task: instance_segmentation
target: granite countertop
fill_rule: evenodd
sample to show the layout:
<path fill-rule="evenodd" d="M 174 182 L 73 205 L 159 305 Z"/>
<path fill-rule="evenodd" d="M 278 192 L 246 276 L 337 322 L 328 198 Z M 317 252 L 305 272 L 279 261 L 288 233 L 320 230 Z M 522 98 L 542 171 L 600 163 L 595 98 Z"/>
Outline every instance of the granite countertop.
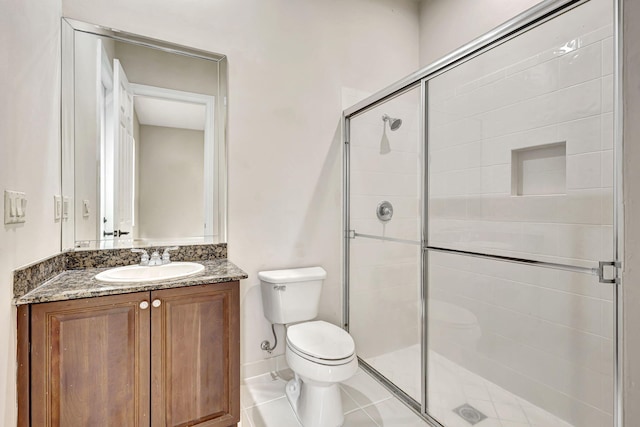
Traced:
<path fill-rule="evenodd" d="M 94 297 L 109 295 L 148 291 L 163 289 L 219 283 L 239 280 L 248 278 L 247 274 L 225 258 L 195 261 L 205 266 L 204 272 L 192 276 L 169 280 L 140 283 L 111 283 L 101 282 L 95 279 L 95 275 L 110 268 L 89 268 L 74 270 L 66 270 L 48 280 L 39 286 L 14 300 L 14 305 L 20 305 Z"/>

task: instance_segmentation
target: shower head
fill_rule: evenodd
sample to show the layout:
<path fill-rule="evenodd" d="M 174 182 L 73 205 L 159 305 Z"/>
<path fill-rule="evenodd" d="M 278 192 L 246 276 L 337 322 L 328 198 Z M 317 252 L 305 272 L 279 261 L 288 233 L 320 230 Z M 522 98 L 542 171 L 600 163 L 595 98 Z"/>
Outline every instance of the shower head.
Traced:
<path fill-rule="evenodd" d="M 385 113 L 382 117 L 382 120 L 389 123 L 390 130 L 393 131 L 399 129 L 402 123 L 402 120 L 398 118 L 393 118 L 389 116 Z"/>

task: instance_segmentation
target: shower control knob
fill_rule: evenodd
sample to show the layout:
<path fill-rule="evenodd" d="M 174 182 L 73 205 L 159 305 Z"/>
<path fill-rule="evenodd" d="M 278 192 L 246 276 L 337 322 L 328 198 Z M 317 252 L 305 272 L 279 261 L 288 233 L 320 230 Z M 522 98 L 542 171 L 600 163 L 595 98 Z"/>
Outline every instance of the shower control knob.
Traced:
<path fill-rule="evenodd" d="M 386 222 L 392 219 L 393 213 L 393 208 L 392 204 L 388 201 L 382 201 L 377 205 L 376 212 L 377 216 L 380 221 Z"/>

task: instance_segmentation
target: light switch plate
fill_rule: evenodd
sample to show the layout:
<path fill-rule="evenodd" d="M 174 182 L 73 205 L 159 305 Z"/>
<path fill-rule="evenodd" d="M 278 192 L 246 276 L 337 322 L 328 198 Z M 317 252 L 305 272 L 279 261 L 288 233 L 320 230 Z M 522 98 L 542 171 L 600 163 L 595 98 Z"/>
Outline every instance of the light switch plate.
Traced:
<path fill-rule="evenodd" d="M 59 195 L 54 195 L 54 219 L 55 221 L 59 221 L 61 219 L 62 215 L 62 197 Z"/>
<path fill-rule="evenodd" d="M 83 217 L 85 217 L 86 218 L 90 216 L 90 204 L 89 200 L 83 200 L 83 211 L 82 209 Z"/>
<path fill-rule="evenodd" d="M 11 224 L 22 223 L 26 222 L 26 211 L 27 203 L 26 194 L 22 192 L 4 190 L 4 224 Z"/>
<path fill-rule="evenodd" d="M 14 219 L 14 223 L 22 223 L 26 222 L 26 215 L 27 201 L 26 194 L 22 192 L 14 192 L 14 202 L 16 209 L 16 216 Z"/>
<path fill-rule="evenodd" d="M 63 196 L 62 207 L 62 218 L 66 221 L 69 217 L 70 200 L 69 197 L 65 196 L 64 198 Z"/>
<path fill-rule="evenodd" d="M 13 223 L 13 217 L 11 214 L 12 194 L 13 192 L 5 190 L 4 193 L 4 224 L 9 224 Z"/>

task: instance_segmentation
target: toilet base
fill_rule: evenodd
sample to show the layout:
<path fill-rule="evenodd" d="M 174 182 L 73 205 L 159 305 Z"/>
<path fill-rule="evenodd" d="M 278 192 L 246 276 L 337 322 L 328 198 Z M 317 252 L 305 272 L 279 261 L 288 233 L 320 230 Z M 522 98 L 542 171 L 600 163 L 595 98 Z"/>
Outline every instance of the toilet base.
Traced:
<path fill-rule="evenodd" d="M 290 380 L 287 384 L 286 389 L 286 396 L 294 411 L 299 421 L 303 427 L 342 427 L 344 420 L 340 391 L 338 383 L 319 383 L 309 380 L 301 378 L 296 374 L 294 379 Z"/>

